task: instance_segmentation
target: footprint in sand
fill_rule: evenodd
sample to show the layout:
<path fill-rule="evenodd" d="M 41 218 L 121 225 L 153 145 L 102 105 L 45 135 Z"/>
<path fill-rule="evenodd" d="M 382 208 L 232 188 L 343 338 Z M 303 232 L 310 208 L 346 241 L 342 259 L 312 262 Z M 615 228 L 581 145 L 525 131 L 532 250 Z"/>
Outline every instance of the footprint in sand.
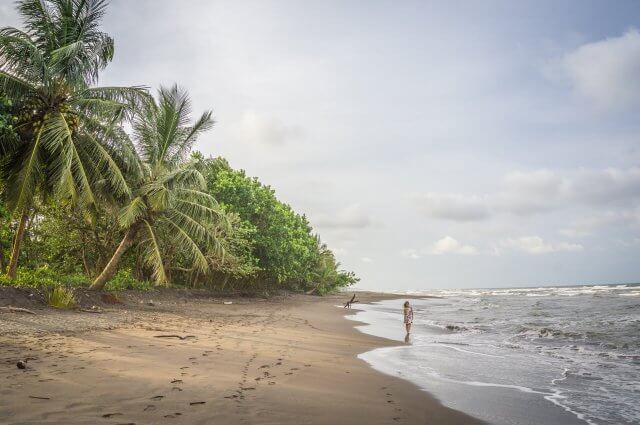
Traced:
<path fill-rule="evenodd" d="M 144 411 L 151 411 L 156 410 L 156 406 L 154 405 L 147 405 L 144 409 Z"/>
<path fill-rule="evenodd" d="M 175 379 L 171 381 L 172 384 L 183 383 L 183 381 L 179 379 Z"/>
<path fill-rule="evenodd" d="M 165 397 L 161 395 L 156 395 L 158 396 L 151 397 L 151 400 L 160 400 Z"/>
<path fill-rule="evenodd" d="M 175 418 L 182 415 L 182 413 L 178 412 L 176 412 L 172 414 L 168 414 L 163 417 L 165 418 Z"/>
<path fill-rule="evenodd" d="M 116 412 L 117 413 L 111 413 L 103 414 L 102 417 L 105 418 L 111 418 L 117 416 L 121 416 L 124 414 L 120 413 Z"/>

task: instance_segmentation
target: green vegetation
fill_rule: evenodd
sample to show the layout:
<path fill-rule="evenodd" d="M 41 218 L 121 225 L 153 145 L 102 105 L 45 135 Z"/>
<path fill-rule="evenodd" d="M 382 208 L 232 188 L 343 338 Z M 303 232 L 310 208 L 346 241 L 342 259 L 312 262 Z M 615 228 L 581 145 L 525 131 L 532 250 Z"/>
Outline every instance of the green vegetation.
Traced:
<path fill-rule="evenodd" d="M 337 270 L 339 266 L 332 253 L 312 232 L 312 228 L 305 216 L 296 214 L 291 207 L 277 200 L 274 190 L 262 184 L 255 178 L 247 177 L 243 171 L 233 170 L 223 158 L 201 159 L 201 167 L 207 179 L 207 189 L 225 210 L 237 214 L 240 219 L 239 225 L 252 235 L 241 258 L 247 261 L 255 259 L 257 268 L 255 274 L 261 281 L 294 289 L 306 290 L 315 289 L 322 294 L 341 286 L 346 286 L 357 281 L 353 274 Z"/>
<path fill-rule="evenodd" d="M 72 289 L 62 286 L 55 285 L 57 286 L 48 287 L 45 291 L 45 302 L 52 307 L 62 309 L 70 309 L 75 308 L 76 304 L 75 296 Z"/>
<path fill-rule="evenodd" d="M 125 196 L 130 193 L 121 167 L 115 160 L 115 151 L 126 150 L 126 142 L 119 125 L 131 113 L 136 102 L 145 99 L 145 91 L 135 87 L 93 87 L 99 72 L 111 61 L 113 54 L 113 41 L 107 34 L 100 32 L 98 24 L 105 11 L 105 3 L 97 1 L 78 2 L 69 1 L 44 2 L 32 0 L 18 1 L 18 8 L 28 29 L 4 28 L 0 31 L 0 82 L 3 96 L 11 99 L 13 128 L 17 134 L 17 143 L 1 142 L 7 152 L 3 161 L 4 199 L 11 213 L 18 220 L 7 274 L 11 278 L 15 278 L 26 226 L 36 200 L 41 199 L 45 202 L 50 198 L 66 199 L 83 208 L 89 209 L 96 206 L 101 197 Z"/>
<path fill-rule="evenodd" d="M 157 104 L 153 101 L 146 104 L 134 121 L 133 126 L 139 156 L 133 159 L 139 161 L 136 174 L 128 177 L 133 193 L 118 213 L 118 222 L 124 233 L 122 240 L 104 269 L 96 278 L 91 289 L 102 289 L 108 280 L 115 274 L 121 258 L 128 248 L 136 244 L 140 245 L 143 263 L 152 273 L 153 280 L 159 285 L 166 285 L 170 278 L 169 266 L 173 257 L 177 257 L 196 272 L 207 273 L 209 266 L 206 255 L 207 250 L 219 246 L 214 230 L 216 224 L 224 214 L 218 207 L 213 197 L 204 191 L 205 187 L 204 177 L 195 167 L 195 162 L 186 158 L 198 135 L 213 126 L 211 112 L 204 113 L 193 125 L 189 125 L 190 102 L 186 94 L 175 86 L 170 89 L 160 88 Z"/>
<path fill-rule="evenodd" d="M 10 279 L 7 275 L 0 276 L 0 284 L 8 286 L 23 287 L 32 287 L 44 289 L 51 286 L 63 285 L 76 286 L 86 286 L 88 282 L 87 276 L 79 274 L 64 274 L 57 272 L 46 266 L 42 266 L 35 268 L 19 268 L 15 279 Z"/>
<path fill-rule="evenodd" d="M 168 285 L 265 292 L 283 288 L 322 294 L 358 281 L 353 273 L 342 271 L 332 252 L 320 240 L 305 217 L 277 199 L 271 188 L 233 168 L 222 158 L 206 158 L 191 149 L 199 136 L 213 127 L 212 112 L 206 112 L 193 121 L 188 94 L 176 86 L 160 88 L 155 98 L 142 87 L 96 87 L 99 74 L 113 58 L 114 42 L 99 26 L 107 6 L 104 0 L 23 0 L 16 3 L 26 29 L 0 28 L 0 265 L 7 273 L 0 278 L 0 284 L 44 287 L 53 306 L 73 305 L 71 286 L 89 286 L 93 289 L 141 289 Z"/>

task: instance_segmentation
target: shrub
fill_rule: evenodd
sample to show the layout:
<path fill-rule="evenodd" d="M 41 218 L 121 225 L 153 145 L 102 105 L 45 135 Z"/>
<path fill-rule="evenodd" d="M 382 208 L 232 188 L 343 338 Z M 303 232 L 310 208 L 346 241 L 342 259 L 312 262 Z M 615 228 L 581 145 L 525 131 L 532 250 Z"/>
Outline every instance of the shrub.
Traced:
<path fill-rule="evenodd" d="M 112 291 L 124 290 L 129 289 L 146 291 L 147 290 L 153 289 L 153 284 L 148 281 L 142 281 L 138 280 L 133 276 L 129 270 L 125 269 L 120 269 L 116 274 L 106 285 L 105 289 Z"/>
<path fill-rule="evenodd" d="M 91 281 L 86 275 L 78 273 L 72 274 L 60 276 L 59 279 L 60 282 L 66 285 L 74 287 L 86 287 L 90 285 Z"/>
<path fill-rule="evenodd" d="M 46 266 L 45 266 L 34 269 L 19 268 L 15 280 L 10 280 L 5 274 L 0 281 L 1 284 L 9 286 L 22 287 L 31 287 L 40 288 L 55 285 L 59 283 L 55 272 Z"/>
<path fill-rule="evenodd" d="M 76 307 L 76 301 L 73 289 L 58 285 L 50 287 L 45 290 L 45 302 L 52 307 L 62 309 L 72 309 Z"/>
<path fill-rule="evenodd" d="M 75 287 L 89 286 L 90 280 L 84 275 L 80 274 L 62 275 L 45 265 L 34 269 L 24 268 L 19 268 L 15 280 L 11 280 L 4 274 L 0 276 L 0 285 L 19 287 L 46 288 L 53 286 L 62 284 Z"/>

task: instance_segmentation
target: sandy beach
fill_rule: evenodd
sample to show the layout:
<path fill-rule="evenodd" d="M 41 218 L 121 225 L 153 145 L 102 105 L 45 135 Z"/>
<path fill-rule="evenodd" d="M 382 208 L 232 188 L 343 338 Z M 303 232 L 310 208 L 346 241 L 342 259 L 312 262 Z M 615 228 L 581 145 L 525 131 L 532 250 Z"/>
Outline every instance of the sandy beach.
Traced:
<path fill-rule="evenodd" d="M 335 306 L 345 301 L 346 295 L 323 297 L 301 296 L 276 297 L 268 300 L 249 298 L 218 298 L 171 291 L 119 296 L 123 303 L 113 305 L 98 298 L 86 300 L 97 313 L 86 311 L 61 311 L 41 307 L 34 301 L 31 309 L 34 313 L 0 311 L 0 424 L 147 424 L 166 423 L 189 424 L 389 424 L 475 424 L 479 421 L 445 407 L 410 383 L 377 372 L 355 356 L 373 348 L 392 345 L 396 342 L 363 334 L 353 328 L 356 323 L 344 318 L 348 311 Z M 362 294 L 358 297 L 364 302 L 390 297 L 373 294 Z M 16 362 L 26 360 L 26 370 L 17 369 Z M 16 300 L 5 294 L 2 306 Z"/>

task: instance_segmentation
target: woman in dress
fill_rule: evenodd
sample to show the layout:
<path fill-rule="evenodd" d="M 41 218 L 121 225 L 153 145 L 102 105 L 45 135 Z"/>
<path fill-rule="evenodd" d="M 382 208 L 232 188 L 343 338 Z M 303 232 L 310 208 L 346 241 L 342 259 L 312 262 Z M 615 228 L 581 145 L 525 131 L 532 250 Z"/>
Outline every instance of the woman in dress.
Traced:
<path fill-rule="evenodd" d="M 406 329 L 407 335 L 411 334 L 410 333 L 411 328 L 413 320 L 413 311 L 409 301 L 405 301 L 403 310 L 404 316 L 404 322 Z"/>

